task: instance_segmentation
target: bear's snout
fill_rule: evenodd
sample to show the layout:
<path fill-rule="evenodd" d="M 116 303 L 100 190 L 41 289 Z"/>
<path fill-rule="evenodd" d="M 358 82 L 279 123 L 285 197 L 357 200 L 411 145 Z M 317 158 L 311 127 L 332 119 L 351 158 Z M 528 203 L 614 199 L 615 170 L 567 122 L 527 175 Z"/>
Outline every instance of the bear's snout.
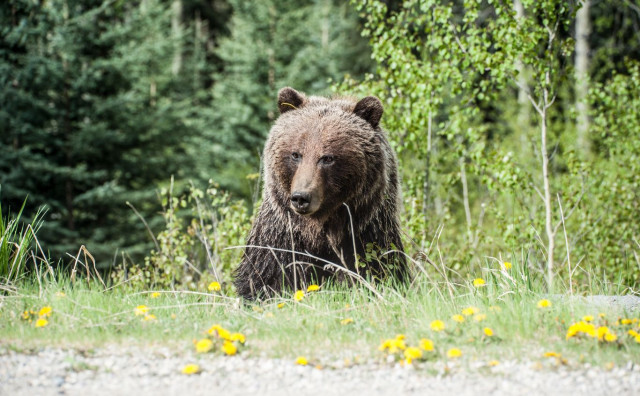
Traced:
<path fill-rule="evenodd" d="M 307 214 L 309 211 L 312 197 L 310 193 L 305 191 L 294 191 L 290 198 L 292 207 L 297 213 L 302 214 Z"/>

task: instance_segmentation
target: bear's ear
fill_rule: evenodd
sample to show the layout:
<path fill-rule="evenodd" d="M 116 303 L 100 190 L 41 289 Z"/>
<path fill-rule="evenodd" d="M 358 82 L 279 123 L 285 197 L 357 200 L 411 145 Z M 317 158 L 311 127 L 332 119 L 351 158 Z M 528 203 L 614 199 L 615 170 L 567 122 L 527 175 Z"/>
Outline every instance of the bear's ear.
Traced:
<path fill-rule="evenodd" d="M 381 101 L 376 97 L 372 96 L 368 96 L 359 101 L 356 105 L 354 109 L 354 114 L 355 114 L 369 123 L 373 128 L 377 128 L 379 124 L 381 117 L 383 113 L 383 109 Z"/>
<path fill-rule="evenodd" d="M 291 110 L 296 110 L 303 106 L 306 98 L 303 94 L 290 87 L 284 87 L 279 91 L 278 96 L 278 107 L 281 114 Z"/>

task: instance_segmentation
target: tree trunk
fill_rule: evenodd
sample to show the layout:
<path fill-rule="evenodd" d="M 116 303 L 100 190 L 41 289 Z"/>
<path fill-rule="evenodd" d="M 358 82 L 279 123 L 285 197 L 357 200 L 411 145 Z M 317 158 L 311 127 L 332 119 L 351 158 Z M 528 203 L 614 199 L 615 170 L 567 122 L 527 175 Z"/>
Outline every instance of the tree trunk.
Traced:
<path fill-rule="evenodd" d="M 172 65 L 172 73 L 175 77 L 179 74 L 182 68 L 182 50 L 181 27 L 183 7 L 182 0 L 174 0 L 172 4 L 172 8 L 171 29 L 175 47 Z"/>
<path fill-rule="evenodd" d="M 589 108 L 587 100 L 589 85 L 589 76 L 588 72 L 589 64 L 589 48 L 590 20 L 589 12 L 590 0 L 583 0 L 581 8 L 577 11 L 576 18 L 575 73 L 575 93 L 577 117 L 577 140 L 578 150 L 585 157 L 589 156 L 590 148 L 590 143 L 588 134 L 589 126 Z"/>

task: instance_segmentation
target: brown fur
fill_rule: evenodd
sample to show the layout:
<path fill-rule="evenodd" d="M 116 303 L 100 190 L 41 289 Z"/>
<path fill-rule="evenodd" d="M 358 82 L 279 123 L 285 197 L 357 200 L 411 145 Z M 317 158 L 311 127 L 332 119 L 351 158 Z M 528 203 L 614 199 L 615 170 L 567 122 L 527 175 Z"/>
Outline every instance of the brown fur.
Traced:
<path fill-rule="evenodd" d="M 363 271 L 355 266 L 354 244 L 361 263 L 364 257 L 367 244 L 374 244 L 383 252 L 393 249 L 402 251 L 398 220 L 398 177 L 396 160 L 385 134 L 378 124 L 383 111 L 380 101 L 374 97 L 367 97 L 358 102 L 343 98 L 333 99 L 312 96 L 308 97 L 290 88 L 284 88 L 279 92 L 278 103 L 281 114 L 271 129 L 264 151 L 264 185 L 262 206 L 249 236 L 243 259 L 235 273 L 235 284 L 239 295 L 249 299 L 281 292 L 283 288 L 299 289 L 312 282 L 319 282 L 335 273 L 340 280 L 346 276 L 340 267 L 356 272 Z M 389 268 L 398 279 L 406 278 L 406 265 L 402 253 L 391 253 L 379 262 L 368 262 L 364 271 L 375 277 L 383 277 Z M 338 266 L 326 266 L 328 261 Z"/>

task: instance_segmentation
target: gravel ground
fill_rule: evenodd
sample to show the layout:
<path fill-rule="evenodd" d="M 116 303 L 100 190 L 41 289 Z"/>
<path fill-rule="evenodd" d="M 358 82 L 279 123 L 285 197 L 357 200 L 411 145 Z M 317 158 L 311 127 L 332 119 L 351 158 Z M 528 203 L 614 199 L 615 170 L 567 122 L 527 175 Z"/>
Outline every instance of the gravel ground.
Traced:
<path fill-rule="evenodd" d="M 321 368 L 297 366 L 291 361 L 263 358 L 179 355 L 166 349 L 124 349 L 120 347 L 108 347 L 87 354 L 80 351 L 54 348 L 47 348 L 31 353 L 22 353 L 6 350 L 0 352 L 0 395 L 174 395 L 282 395 L 332 395 L 357 394 L 397 396 L 401 394 L 432 395 L 573 395 L 578 394 L 601 395 L 640 395 L 640 366 L 630 363 L 625 366 L 607 369 L 585 365 L 578 367 L 556 366 L 552 358 L 543 363 L 507 361 L 489 369 L 484 362 L 445 366 L 442 362 L 433 364 L 430 371 L 397 365 L 370 362 L 342 368 Z M 196 361 L 203 371 L 199 374 L 187 376 L 180 372 L 185 365 Z"/>
<path fill-rule="evenodd" d="M 430 363 L 423 368 L 405 367 L 393 363 L 361 362 L 351 367 L 340 361 L 323 368 L 297 366 L 290 360 L 240 356 L 226 357 L 212 355 L 196 356 L 191 353 L 179 353 L 164 347 L 142 349 L 118 346 L 111 346 L 89 352 L 71 349 L 45 348 L 31 352 L 17 352 L 5 347 L 0 347 L 0 395 L 120 395 L 153 396 L 173 394 L 243 396 L 250 394 L 263 396 L 280 395 L 334 395 L 357 394 L 396 396 L 404 394 L 428 395 L 574 395 L 578 394 L 601 395 L 640 395 L 640 367 L 630 362 L 624 366 L 607 369 L 602 367 L 557 365 L 554 359 L 546 359 L 542 362 L 526 361 L 504 361 L 494 367 L 488 367 L 485 362 L 471 362 L 463 360 L 458 364 Z M 585 300 L 594 306 L 606 306 L 628 312 L 640 311 L 640 298 L 632 296 L 617 297 L 591 296 Z M 202 370 L 199 374 L 187 376 L 180 371 L 188 363 L 198 363 Z"/>

